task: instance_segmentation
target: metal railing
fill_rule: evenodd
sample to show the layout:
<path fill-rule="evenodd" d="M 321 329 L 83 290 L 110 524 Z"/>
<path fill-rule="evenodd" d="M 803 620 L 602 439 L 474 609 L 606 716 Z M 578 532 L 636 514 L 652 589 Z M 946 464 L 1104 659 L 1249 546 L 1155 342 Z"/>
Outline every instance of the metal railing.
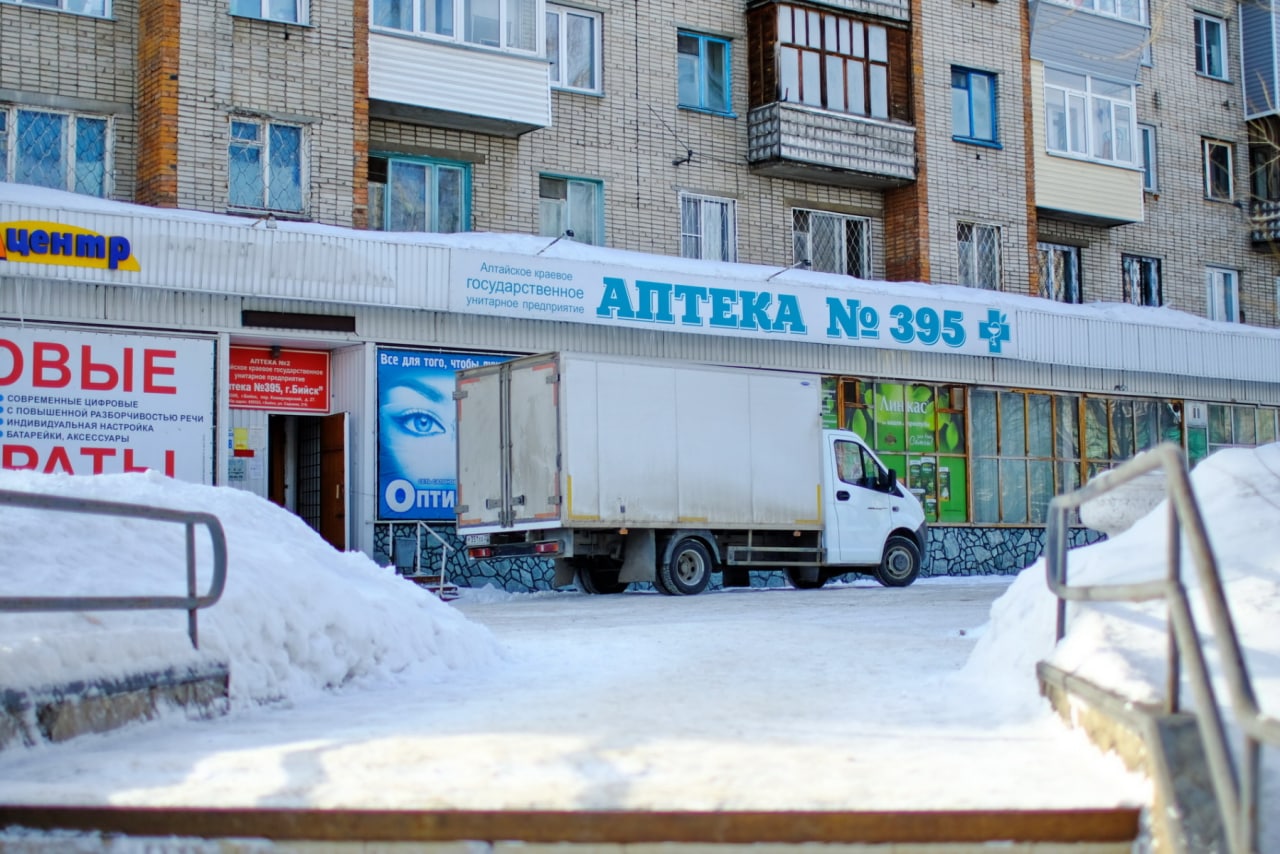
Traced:
<path fill-rule="evenodd" d="M 1177 445 L 1167 442 L 1090 481 L 1084 488 L 1051 499 L 1047 529 L 1046 570 L 1048 585 L 1058 598 L 1057 639 L 1065 635 L 1067 601 L 1166 601 L 1168 609 L 1168 666 L 1164 704 L 1168 713 L 1177 712 L 1183 657 L 1194 701 L 1195 713 L 1204 744 L 1214 792 L 1231 853 L 1248 854 L 1256 850 L 1261 742 L 1280 747 L 1280 721 L 1260 711 L 1225 596 L 1217 565 L 1190 482 L 1185 456 Z M 1157 469 L 1164 470 L 1169 512 L 1168 573 L 1164 579 L 1135 583 L 1070 586 L 1067 577 L 1067 531 L 1073 511 L 1096 497 Z M 1184 531 L 1230 696 L 1230 706 L 1243 737 L 1240 769 L 1237 775 L 1200 636 L 1181 577 L 1181 555 Z"/>
<path fill-rule="evenodd" d="M 0 490 L 0 506 L 23 507 L 35 509 L 173 522 L 185 525 L 185 544 L 187 596 L 76 596 L 48 597 L 36 596 L 0 597 L 0 612 L 90 611 L 151 610 L 175 609 L 188 611 L 188 633 L 194 648 L 199 649 L 196 611 L 217 603 L 225 587 L 227 556 L 225 533 L 218 518 L 208 513 L 57 495 Z M 195 525 L 205 525 L 208 529 L 212 547 L 213 573 L 208 592 L 198 595 L 196 591 L 196 556 Z"/>
<path fill-rule="evenodd" d="M 414 523 L 414 532 L 415 546 L 413 566 L 413 576 L 422 576 L 422 535 L 424 531 L 438 542 L 442 550 L 438 578 L 438 586 L 442 591 L 447 582 L 447 567 L 449 555 L 454 549 L 445 538 L 438 533 L 424 521 L 419 520 Z M 396 561 L 395 546 L 395 526 L 406 524 L 402 522 L 388 522 L 388 549 L 390 553 L 391 561 L 399 570 L 400 564 Z"/>

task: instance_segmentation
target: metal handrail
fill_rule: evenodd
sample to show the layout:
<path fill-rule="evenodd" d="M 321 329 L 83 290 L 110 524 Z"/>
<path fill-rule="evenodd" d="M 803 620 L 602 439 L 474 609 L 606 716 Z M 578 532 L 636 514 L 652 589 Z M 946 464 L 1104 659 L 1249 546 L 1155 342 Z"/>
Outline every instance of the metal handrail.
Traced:
<path fill-rule="evenodd" d="M 1231 853 L 1244 854 L 1256 851 L 1261 741 L 1280 747 L 1280 721 L 1260 711 L 1224 593 L 1218 569 L 1191 485 L 1183 449 L 1172 443 L 1164 443 L 1112 470 L 1102 474 L 1078 490 L 1054 497 L 1049 504 L 1046 551 L 1046 574 L 1049 587 L 1058 598 L 1057 640 L 1064 638 L 1067 601 L 1168 601 L 1168 665 L 1165 708 L 1170 713 L 1178 710 L 1181 660 L 1185 655 L 1199 729 L 1205 746 L 1213 788 Z M 1069 586 L 1067 576 L 1067 532 L 1072 511 L 1103 494 L 1156 469 L 1164 469 L 1169 511 L 1168 576 L 1162 580 L 1137 583 Z M 1243 735 L 1242 766 L 1237 776 L 1198 630 L 1181 577 L 1181 547 L 1184 528 L 1230 695 L 1231 706 Z"/>
<path fill-rule="evenodd" d="M 447 581 L 446 577 L 448 556 L 453 549 L 445 539 L 435 531 L 424 521 L 418 521 L 418 535 L 420 541 L 421 532 L 424 528 L 427 533 L 438 541 L 442 547 L 441 560 L 441 565 L 439 575 L 439 583 L 440 591 L 442 595 Z M 420 559 L 420 547 L 419 549 L 419 561 Z"/>
<path fill-rule="evenodd" d="M 0 597 L 0 612 L 96 611 L 179 609 L 188 611 L 188 632 L 194 649 L 199 649 L 196 612 L 219 601 L 225 587 L 227 554 L 225 534 L 218 517 L 207 513 L 67 496 L 0 490 L 0 505 L 38 509 L 175 522 L 185 525 L 185 550 L 187 577 L 187 596 L 124 596 Z M 212 546 L 213 574 L 208 592 L 201 595 L 196 594 L 195 525 L 205 525 L 208 529 Z"/>

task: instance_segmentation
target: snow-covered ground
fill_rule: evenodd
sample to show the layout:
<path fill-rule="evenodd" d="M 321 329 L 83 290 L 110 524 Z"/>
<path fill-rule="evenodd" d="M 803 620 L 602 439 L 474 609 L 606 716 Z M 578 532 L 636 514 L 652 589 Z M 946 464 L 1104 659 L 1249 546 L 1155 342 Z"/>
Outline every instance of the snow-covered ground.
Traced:
<path fill-rule="evenodd" d="M 200 615 L 201 652 L 191 652 L 182 613 L 0 614 L 0 686 L 25 688 L 216 658 L 230 663 L 233 701 L 227 717 L 191 722 L 179 715 L 57 745 L 12 748 L 0 753 L 0 803 L 502 808 L 845 809 L 1102 806 L 1147 803 L 1150 785 L 1061 725 L 1038 694 L 1033 665 L 1044 658 L 1137 699 L 1151 699 L 1163 685 L 1163 609 L 1159 605 L 1073 607 L 1068 638 L 1054 649 L 1053 607 L 1040 562 L 1015 578 L 926 579 L 896 591 L 865 583 L 831 585 L 819 591 L 731 590 L 682 599 L 641 592 L 600 598 L 565 592 L 517 595 L 473 590 L 449 606 L 359 555 L 335 553 L 295 517 L 248 493 L 176 482 L 149 474 L 77 478 L 0 471 L 0 489 L 47 491 L 215 512 L 227 528 L 231 567 L 223 601 Z M 1192 474 L 1264 710 L 1280 704 L 1280 446 L 1216 453 Z M 183 589 L 181 532 L 157 524 L 7 510 L 0 534 L 0 587 L 6 595 L 139 593 L 174 594 Z M 1113 540 L 1073 552 L 1071 577 L 1078 582 L 1159 577 L 1165 539 L 1162 509 Z M 1264 851 L 1280 851 L 1280 777 L 1275 756 L 1267 754 L 1263 789 Z"/>

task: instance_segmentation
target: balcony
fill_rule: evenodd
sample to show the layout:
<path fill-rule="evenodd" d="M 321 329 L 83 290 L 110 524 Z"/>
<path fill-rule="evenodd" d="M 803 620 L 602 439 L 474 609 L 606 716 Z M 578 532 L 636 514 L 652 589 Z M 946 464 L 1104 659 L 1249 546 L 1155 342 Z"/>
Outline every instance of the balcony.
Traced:
<path fill-rule="evenodd" d="M 1267 244 L 1280 243 L 1280 200 L 1255 200 L 1250 207 L 1251 241 L 1256 244 Z"/>
<path fill-rule="evenodd" d="M 772 177 L 796 179 L 845 187 L 880 190 L 906 185 L 915 181 L 915 128 L 901 123 L 876 120 L 783 102 L 774 102 L 751 110 L 748 116 L 748 160 L 755 172 Z"/>
<path fill-rule="evenodd" d="M 420 37 L 382 32 L 369 33 L 369 95 L 371 116 L 513 138 L 551 124 L 551 97 L 546 58 L 442 42 Z"/>

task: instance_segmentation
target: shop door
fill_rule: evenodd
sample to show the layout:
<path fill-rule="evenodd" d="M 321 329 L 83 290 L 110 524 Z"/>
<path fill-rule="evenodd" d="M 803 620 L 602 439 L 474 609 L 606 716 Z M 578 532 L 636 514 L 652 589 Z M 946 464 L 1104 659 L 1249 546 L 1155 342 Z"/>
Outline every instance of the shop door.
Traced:
<path fill-rule="evenodd" d="M 320 419 L 320 450 L 321 512 L 318 529 L 321 535 L 338 550 L 345 551 L 347 546 L 348 493 L 346 481 L 347 469 L 348 441 L 346 413 L 340 412 Z"/>
<path fill-rule="evenodd" d="M 335 548 L 345 550 L 347 546 L 347 442 L 346 413 L 327 416 L 270 415 L 268 427 L 269 442 L 268 457 L 268 499 L 299 516 Z"/>

